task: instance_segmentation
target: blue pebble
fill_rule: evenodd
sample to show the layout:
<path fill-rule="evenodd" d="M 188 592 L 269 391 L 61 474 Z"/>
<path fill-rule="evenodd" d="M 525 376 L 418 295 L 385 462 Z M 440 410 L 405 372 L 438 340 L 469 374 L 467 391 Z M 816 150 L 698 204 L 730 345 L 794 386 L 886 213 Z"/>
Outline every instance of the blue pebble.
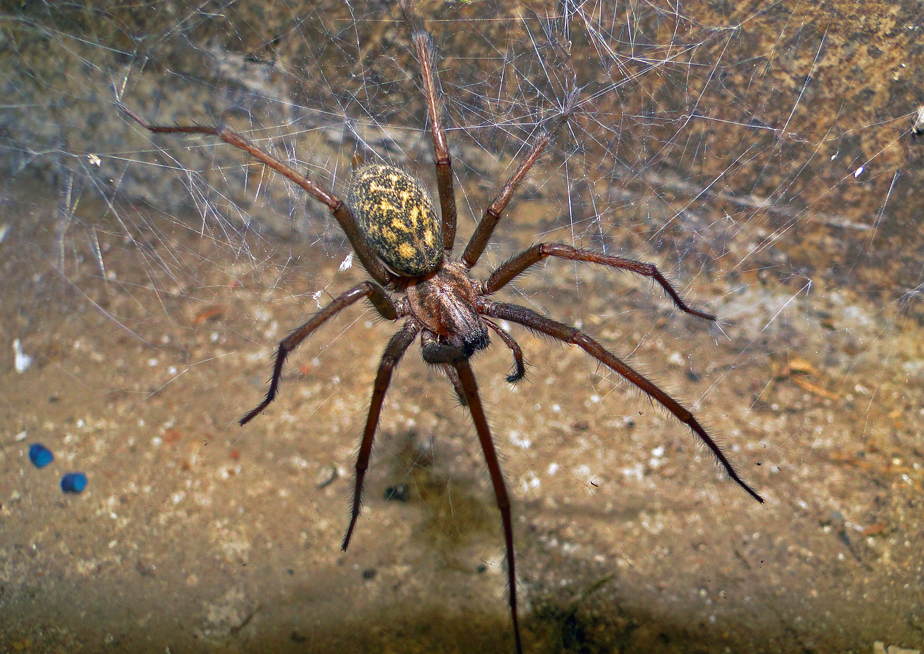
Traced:
<path fill-rule="evenodd" d="M 38 468 L 42 468 L 44 467 L 53 461 L 54 457 L 53 453 L 40 443 L 35 443 L 30 446 L 29 451 L 29 457 L 31 462 Z"/>
<path fill-rule="evenodd" d="M 61 487 L 63 492 L 80 493 L 87 487 L 87 476 L 83 473 L 78 472 L 76 473 L 68 473 L 63 476 L 61 482 Z"/>

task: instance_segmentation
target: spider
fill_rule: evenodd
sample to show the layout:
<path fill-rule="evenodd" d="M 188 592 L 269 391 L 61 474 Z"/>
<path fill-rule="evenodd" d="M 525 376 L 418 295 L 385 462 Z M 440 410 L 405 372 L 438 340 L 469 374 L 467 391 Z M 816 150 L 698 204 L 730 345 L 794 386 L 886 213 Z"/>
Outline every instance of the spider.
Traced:
<path fill-rule="evenodd" d="M 481 280 L 470 275 L 519 186 L 559 129 L 573 113 L 578 92 L 573 90 L 553 123 L 534 144 L 491 202 L 458 260 L 452 259 L 457 217 L 453 172 L 448 143 L 441 119 L 436 50 L 431 34 L 402 5 L 420 68 L 434 151 L 440 218 L 424 185 L 405 171 L 387 164 L 362 165 L 355 169 L 344 200 L 226 126 L 151 124 L 120 103 L 115 103 L 122 112 L 152 133 L 212 135 L 243 151 L 296 184 L 329 209 L 347 237 L 358 260 L 372 279 L 342 293 L 279 343 L 269 388 L 264 400 L 239 421 L 242 427 L 265 410 L 277 396 L 285 358 L 330 318 L 365 298 L 386 321 L 405 321 L 386 346 L 378 368 L 365 427 L 355 466 L 355 477 L 349 524 L 340 548 L 347 550 L 361 510 L 363 484 L 384 399 L 395 367 L 419 335 L 423 360 L 446 372 L 463 406 L 468 407 L 484 454 L 504 530 L 509 605 L 517 654 L 523 652 L 517 610 L 515 557 L 510 500 L 469 359 L 489 346 L 489 335 L 493 331 L 512 353 L 515 369 L 505 380 L 513 384 L 525 378 L 525 367 L 520 346 L 494 320 L 506 320 L 543 335 L 577 346 L 648 395 L 690 428 L 715 457 L 731 479 L 761 504 L 762 497 L 742 480 L 720 448 L 690 411 L 583 331 L 544 316 L 525 307 L 488 299 L 529 268 L 549 257 L 593 263 L 638 274 L 656 281 L 681 311 L 712 322 L 716 317 L 688 306 L 654 265 L 556 243 L 538 243 L 514 256 Z"/>

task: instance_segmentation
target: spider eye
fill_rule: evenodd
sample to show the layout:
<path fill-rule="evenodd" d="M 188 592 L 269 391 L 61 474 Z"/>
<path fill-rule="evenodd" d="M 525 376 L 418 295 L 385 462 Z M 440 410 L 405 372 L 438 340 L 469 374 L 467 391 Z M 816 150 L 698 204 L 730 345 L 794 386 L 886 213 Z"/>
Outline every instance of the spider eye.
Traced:
<path fill-rule="evenodd" d="M 347 203 L 371 245 L 383 262 L 399 275 L 411 277 L 424 276 L 436 270 L 442 261 L 443 253 L 442 226 L 436 215 L 429 194 L 417 180 L 406 172 L 392 166 L 373 164 L 357 169 L 347 190 Z"/>

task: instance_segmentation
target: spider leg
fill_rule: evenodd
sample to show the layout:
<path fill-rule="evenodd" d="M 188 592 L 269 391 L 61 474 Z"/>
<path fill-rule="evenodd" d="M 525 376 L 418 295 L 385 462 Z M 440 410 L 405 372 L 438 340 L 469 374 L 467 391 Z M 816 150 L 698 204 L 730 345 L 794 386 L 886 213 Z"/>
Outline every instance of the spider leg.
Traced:
<path fill-rule="evenodd" d="M 567 245 L 542 243 L 533 246 L 515 256 L 497 268 L 484 283 L 484 291 L 486 295 L 494 294 L 531 266 L 548 257 L 555 257 L 570 260 L 595 263 L 632 272 L 652 279 L 660 285 L 682 311 L 710 321 L 716 321 L 716 316 L 689 307 L 656 267 L 652 264 L 575 248 Z"/>
<path fill-rule="evenodd" d="M 314 315 L 305 323 L 291 333 L 279 343 L 270 385 L 265 399 L 258 406 L 243 417 L 238 423 L 243 426 L 263 411 L 276 398 L 283 367 L 287 356 L 307 337 L 329 319 L 345 308 L 367 296 L 381 316 L 388 320 L 395 320 L 399 317 L 396 307 L 385 291 L 377 284 L 367 281 L 343 293 Z"/>
<path fill-rule="evenodd" d="M 521 654 L 522 650 L 517 611 L 515 560 L 510 501 L 486 417 L 481 403 L 476 381 L 468 360 L 460 349 L 450 346 L 437 343 L 432 340 L 423 344 L 423 358 L 429 364 L 451 364 L 457 372 L 459 380 L 467 401 L 485 458 L 493 486 L 504 529 L 509 591 L 509 602 L 514 632 L 517 653 Z"/>
<path fill-rule="evenodd" d="M 390 340 L 382 356 L 375 381 L 368 415 L 363 437 L 355 465 L 356 474 L 349 526 L 342 541 L 341 549 L 346 552 L 361 509 L 362 492 L 365 473 L 368 467 L 374 438 L 386 392 L 389 386 L 393 372 L 405 352 L 420 331 L 420 324 L 411 318 Z"/>
<path fill-rule="evenodd" d="M 384 265 L 377 257 L 367 241 L 350 209 L 336 196 L 293 168 L 259 147 L 243 136 L 224 126 L 180 125 L 169 126 L 150 124 L 139 115 L 121 103 L 116 101 L 115 106 L 130 118 L 152 133 L 177 134 L 196 134 L 216 136 L 231 145 L 246 152 L 267 166 L 290 180 L 302 188 L 311 196 L 326 205 L 346 235 L 361 264 L 376 281 L 383 285 L 387 284 L 392 276 Z"/>
<path fill-rule="evenodd" d="M 713 454 L 729 476 L 734 481 L 758 502 L 763 503 L 763 498 L 742 479 L 719 447 L 693 415 L 669 395 L 648 379 L 608 351 L 596 341 L 578 329 L 566 325 L 542 316 L 526 308 L 517 305 L 480 300 L 478 309 L 489 316 L 510 320 L 537 332 L 547 335 L 567 343 L 578 345 L 590 355 L 634 385 L 663 406 L 694 432 Z"/>
<path fill-rule="evenodd" d="M 523 379 L 526 375 L 525 365 L 523 359 L 522 351 L 518 344 L 511 336 L 492 321 L 482 317 L 484 321 L 501 339 L 512 352 L 514 360 L 514 367 L 513 372 L 505 378 L 508 383 L 515 383 Z"/>
<path fill-rule="evenodd" d="M 436 177 L 441 209 L 444 248 L 448 253 L 453 249 L 457 220 L 457 209 L 454 191 L 452 166 L 448 143 L 441 119 L 442 107 L 440 86 L 437 70 L 437 56 L 432 37 L 417 18 L 412 15 L 406 1 L 401 1 L 401 7 L 405 17 L 413 32 L 412 37 L 422 74 L 423 90 L 427 105 L 431 133 L 435 154 Z"/>
<path fill-rule="evenodd" d="M 518 167 L 501 188 L 478 224 L 461 257 L 462 262 L 470 269 L 475 265 L 483 252 L 514 193 L 562 125 L 566 123 L 574 109 L 578 94 L 576 90 L 569 94 L 564 109 L 552 125 L 533 146 Z"/>

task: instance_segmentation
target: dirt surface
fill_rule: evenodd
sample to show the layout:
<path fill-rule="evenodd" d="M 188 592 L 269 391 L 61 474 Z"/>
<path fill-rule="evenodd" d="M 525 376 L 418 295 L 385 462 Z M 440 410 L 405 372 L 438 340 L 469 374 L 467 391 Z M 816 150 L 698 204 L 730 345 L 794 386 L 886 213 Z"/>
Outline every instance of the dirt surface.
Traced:
<path fill-rule="evenodd" d="M 510 645 L 498 520 L 472 428 L 445 381 L 409 353 L 392 386 L 368 484 L 366 509 L 349 553 L 337 549 L 346 522 L 352 462 L 378 357 L 392 329 L 366 308 L 348 312 L 292 357 L 278 403 L 244 430 L 234 422 L 263 395 L 273 343 L 312 309 L 298 271 L 303 266 L 327 267 L 334 288 L 348 288 L 359 276 L 335 271 L 329 257 L 306 249 L 296 262 L 280 257 L 253 273 L 189 230 L 179 230 L 148 247 L 170 251 L 190 270 L 206 260 L 195 287 L 175 288 L 128 245 L 106 238 L 114 280 L 64 278 L 53 265 L 54 237 L 45 220 L 55 209 L 35 187 L 7 197 L 3 213 L 17 228 L 4 239 L 5 333 L 19 334 L 33 367 L 17 374 L 11 347 L 4 351 L 3 554 L 3 640 L 9 650 L 236 651 L 505 651 Z M 725 480 L 679 425 L 599 371 L 582 353 L 516 333 L 532 365 L 530 379 L 512 390 L 503 380 L 509 356 L 497 345 L 475 365 L 514 497 L 526 642 L 532 651 L 781 651 L 866 651 L 877 638 L 911 647 L 922 642 L 920 385 L 906 384 L 924 338 L 918 325 L 873 313 L 837 293 L 825 312 L 843 341 L 817 319 L 800 321 L 804 333 L 764 334 L 774 351 L 791 351 L 790 363 L 741 346 L 754 338 L 745 322 L 726 321 L 718 345 L 705 325 L 675 316 L 665 303 L 630 287 L 617 305 L 601 292 L 587 292 L 579 301 L 585 325 L 619 352 L 639 343 L 632 359 L 694 405 L 768 504 L 759 506 Z M 62 472 L 84 470 L 91 481 L 82 495 L 63 495 L 57 484 Z M 35 441 L 51 448 L 57 460 L 42 471 L 30 465 L 25 451 Z M 543 308 L 564 319 L 577 319 L 565 285 Z M 755 294 L 712 305 L 723 316 L 774 298 Z M 407 484 L 409 502 L 384 501 L 386 488 Z M 586 273 L 588 288 L 608 287 L 601 272 Z M 691 295 L 723 296 L 708 286 Z M 793 363 L 805 355 L 819 368 Z"/>
<path fill-rule="evenodd" d="M 318 218 L 295 236 L 267 218 L 267 229 L 237 230 L 236 216 L 211 224 L 212 199 L 201 214 L 176 208 L 164 189 L 134 193 L 158 167 L 145 169 L 139 147 L 132 152 L 122 194 L 84 193 L 76 203 L 63 168 L 22 170 L 5 181 L 0 202 L 0 326 L 9 343 L 0 350 L 0 648 L 5 652 L 512 652 L 500 523 L 473 427 L 445 378 L 425 366 L 413 346 L 392 382 L 367 482 L 365 507 L 348 553 L 338 549 L 347 522 L 353 465 L 378 361 L 394 327 L 364 305 L 346 311 L 291 355 L 278 401 L 243 429 L 235 422 L 264 395 L 276 343 L 322 303 L 363 279 L 331 225 Z M 857 145 L 848 133 L 835 142 L 886 159 L 900 180 L 812 170 L 793 177 L 800 185 L 822 189 L 817 200 L 776 201 L 766 215 L 741 209 L 759 195 L 698 195 L 695 207 L 669 169 L 647 162 L 634 178 L 664 202 L 635 202 L 603 240 L 624 255 L 655 261 L 673 276 L 690 303 L 719 315 L 717 326 L 680 315 L 653 286 L 625 275 L 560 262 L 547 264 L 499 296 L 585 329 L 675 394 L 717 436 L 742 474 L 768 501 L 760 506 L 727 480 L 682 426 L 582 353 L 511 328 L 531 365 L 526 382 L 506 384 L 511 355 L 498 341 L 473 363 L 514 503 L 522 628 L 527 652 L 871 652 L 874 644 L 924 648 L 924 329 L 917 295 L 921 205 L 907 181 L 921 174 L 918 144 L 905 127 L 866 121 Z M 574 225 L 555 217 L 569 195 L 558 154 L 539 165 L 499 238 L 474 272 L 482 277 L 512 250 L 538 240 L 575 242 Z M 511 159 L 502 147 L 489 154 L 465 140 L 457 166 L 465 206 L 485 207 Z M 831 16 L 821 13 L 806 31 L 864 71 L 870 107 L 889 105 L 867 52 L 888 42 L 867 36 L 852 46 L 845 29 L 813 29 Z M 785 143 L 830 162 L 837 149 L 822 128 L 836 108 L 820 102 L 816 120 Z M 210 189 L 236 174 L 216 150 L 198 151 L 211 165 Z M 90 482 L 82 494 L 63 494 L 58 482 L 69 471 L 84 471 Z M 43 443 L 56 455 L 53 464 L 37 470 L 26 455 L 32 443 Z M 319 140 L 312 155 L 329 162 L 350 156 Z M 726 238 L 684 238 L 719 223 Z M 586 176 L 582 189 L 606 195 L 606 181 Z M 659 238 L 663 216 L 690 214 Z M 412 134 L 399 141 L 407 152 L 428 144 Z M 914 25 L 907 17 L 876 16 L 879 24 Z M 801 81 L 788 77 L 779 94 L 799 94 Z M 392 34 L 386 26 L 376 43 L 387 50 Z M 31 361 L 16 359 L 14 338 Z M 471 232 L 473 220 L 464 220 L 459 240 Z M 798 51 L 811 62 L 816 43 Z M 255 183 L 240 187 L 262 199 Z"/>

